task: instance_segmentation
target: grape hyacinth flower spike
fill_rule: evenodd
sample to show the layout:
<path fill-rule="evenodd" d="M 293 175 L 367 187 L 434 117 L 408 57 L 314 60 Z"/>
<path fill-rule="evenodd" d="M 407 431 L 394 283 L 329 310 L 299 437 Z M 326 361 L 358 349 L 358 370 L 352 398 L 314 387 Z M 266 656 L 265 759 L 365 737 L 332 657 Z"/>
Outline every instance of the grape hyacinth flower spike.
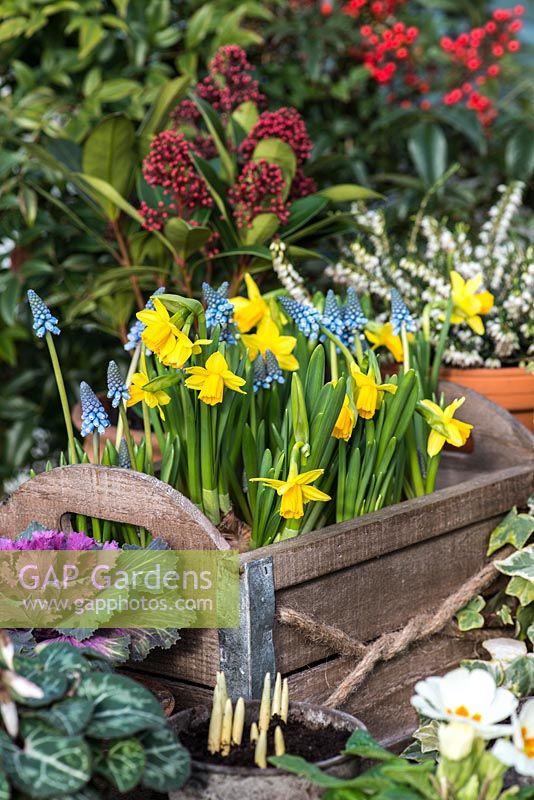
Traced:
<path fill-rule="evenodd" d="M 48 332 L 58 336 L 61 332 L 57 325 L 58 319 L 52 315 L 50 310 L 36 292 L 30 289 L 27 293 L 27 295 L 34 322 L 33 328 L 38 338 L 43 338 Z"/>
<path fill-rule="evenodd" d="M 68 442 L 69 459 L 71 464 L 78 462 L 74 440 L 74 434 L 67 394 L 53 337 L 59 335 L 61 331 L 57 324 L 58 320 L 52 313 L 36 292 L 31 289 L 26 292 L 33 318 L 33 329 L 37 337 L 46 339 L 63 412 Z"/>
<path fill-rule="evenodd" d="M 202 293 L 204 302 L 206 305 L 206 311 L 205 315 L 207 328 L 210 329 L 216 326 L 220 326 L 221 340 L 225 341 L 231 344 L 235 344 L 236 340 L 235 333 L 236 328 L 234 321 L 234 306 L 228 299 L 228 292 L 229 284 L 225 280 L 216 291 L 206 281 L 202 285 Z"/>
<path fill-rule="evenodd" d="M 358 295 L 353 287 L 348 287 L 347 292 L 347 297 L 345 305 L 343 309 L 343 318 L 347 329 L 352 332 L 363 330 L 368 321 L 366 316 L 363 311 Z"/>
<path fill-rule="evenodd" d="M 108 391 L 107 396 L 111 401 L 113 408 L 118 408 L 119 414 L 119 422 L 117 426 L 117 433 L 116 446 L 118 450 L 125 441 L 128 452 L 129 460 L 131 464 L 135 464 L 135 449 L 128 423 L 126 409 L 124 404 L 130 397 L 130 392 L 128 386 L 123 380 L 119 369 L 115 361 L 111 360 L 108 365 L 107 375 Z"/>
<path fill-rule="evenodd" d="M 105 431 L 111 424 L 108 415 L 97 396 L 86 382 L 82 381 L 80 385 L 80 395 L 82 410 L 81 418 L 82 422 L 81 433 L 83 437 L 93 434 L 93 443 L 94 463 L 100 463 L 100 456 L 99 435 Z"/>
<path fill-rule="evenodd" d="M 295 323 L 300 331 L 309 339 L 313 341 L 317 339 L 319 334 L 321 316 L 318 310 L 314 306 L 301 303 L 290 297 L 282 296 L 277 299 L 283 310 Z"/>
<path fill-rule="evenodd" d="M 394 287 L 391 291 L 391 314 L 392 330 L 394 335 L 398 336 L 401 332 L 403 325 L 408 333 L 415 333 L 416 329 L 416 326 L 412 316 L 397 290 Z"/>
<path fill-rule="evenodd" d="M 118 408 L 123 400 L 125 401 L 129 399 L 130 395 L 127 384 L 123 380 L 116 362 L 112 360 L 108 363 L 107 378 L 108 388 L 107 397 L 112 401 L 111 403 L 113 408 Z"/>
<path fill-rule="evenodd" d="M 322 325 L 346 344 L 345 339 L 345 323 L 342 312 L 339 305 L 335 294 L 333 290 L 329 289 L 326 296 L 324 308 L 321 320 Z M 323 336 L 323 340 L 327 337 Z"/>

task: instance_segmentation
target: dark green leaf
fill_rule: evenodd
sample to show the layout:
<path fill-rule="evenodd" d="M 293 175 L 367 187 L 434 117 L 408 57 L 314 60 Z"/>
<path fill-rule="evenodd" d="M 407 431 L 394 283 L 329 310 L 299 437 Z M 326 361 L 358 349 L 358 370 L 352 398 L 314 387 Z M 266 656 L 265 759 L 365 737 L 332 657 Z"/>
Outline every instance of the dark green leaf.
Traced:
<path fill-rule="evenodd" d="M 181 745 L 173 731 L 163 724 L 156 730 L 151 731 L 143 735 L 142 740 L 146 758 L 146 765 L 142 780 L 143 786 L 159 792 L 169 792 L 178 790 L 188 779 L 190 772 L 190 759 L 188 751 Z"/>
<path fill-rule="evenodd" d="M 445 171 L 447 164 L 447 141 L 444 133 L 440 126 L 432 123 L 422 123 L 412 130 L 408 143 L 408 148 L 417 171 L 423 180 L 427 189 L 433 186 L 437 180 Z"/>

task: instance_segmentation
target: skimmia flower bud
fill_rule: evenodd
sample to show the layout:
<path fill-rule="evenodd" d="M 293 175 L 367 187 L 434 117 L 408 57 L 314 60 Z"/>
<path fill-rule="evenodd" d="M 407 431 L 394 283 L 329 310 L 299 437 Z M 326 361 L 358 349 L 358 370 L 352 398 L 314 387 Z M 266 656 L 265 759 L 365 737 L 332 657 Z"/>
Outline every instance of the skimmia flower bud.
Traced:
<path fill-rule="evenodd" d="M 125 384 L 123 380 L 116 362 L 112 360 L 108 363 L 107 377 L 108 389 L 107 396 L 112 402 L 112 407 L 117 408 L 120 404 L 122 400 L 128 400 L 130 396 L 127 385 Z"/>
<path fill-rule="evenodd" d="M 206 324 L 209 330 L 219 324 L 221 332 L 221 339 L 232 344 L 235 344 L 234 304 L 227 298 L 229 285 L 226 281 L 221 284 L 217 290 L 213 289 L 207 282 L 203 282 L 202 289 L 203 298 L 206 305 Z"/>
<path fill-rule="evenodd" d="M 82 424 L 81 433 L 84 437 L 94 432 L 103 433 L 110 425 L 110 421 L 106 412 L 100 401 L 91 388 L 84 380 L 80 385 L 80 394 L 82 409 Z"/>
<path fill-rule="evenodd" d="M 317 339 L 319 331 L 321 316 L 317 309 L 299 302 L 289 297 L 281 296 L 278 300 L 284 311 L 295 323 L 300 331 L 309 339 Z"/>
<path fill-rule="evenodd" d="M 396 289 L 391 289 L 391 317 L 393 334 L 396 336 L 400 334 L 403 324 L 405 327 L 407 332 L 412 333 L 416 332 L 416 326 L 411 314 L 401 297 L 399 293 Z"/>
<path fill-rule="evenodd" d="M 30 289 L 27 294 L 34 321 L 33 328 L 38 338 L 43 338 L 47 332 L 57 335 L 61 332 L 57 325 L 58 319 L 51 313 L 49 309 L 43 301 L 34 291 Z"/>

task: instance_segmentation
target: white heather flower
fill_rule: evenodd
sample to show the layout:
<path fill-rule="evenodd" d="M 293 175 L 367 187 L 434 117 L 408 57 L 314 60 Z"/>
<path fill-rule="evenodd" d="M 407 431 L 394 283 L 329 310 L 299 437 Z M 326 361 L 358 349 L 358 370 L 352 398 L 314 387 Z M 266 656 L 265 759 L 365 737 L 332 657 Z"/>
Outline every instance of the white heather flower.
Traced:
<path fill-rule="evenodd" d="M 471 753 L 475 737 L 475 732 L 472 726 L 465 723 L 455 722 L 440 725 L 438 729 L 439 751 L 441 755 L 451 761 L 460 761 L 468 757 Z"/>
<path fill-rule="evenodd" d="M 518 718 L 514 714 L 513 725 L 513 741 L 499 740 L 492 749 L 493 755 L 506 765 L 513 768 L 522 776 L 534 777 L 534 700 L 530 699 L 523 707 Z"/>
<path fill-rule="evenodd" d="M 470 671 L 465 668 L 459 668 L 442 677 L 431 677 L 417 683 L 415 687 L 416 694 L 412 698 L 411 703 L 420 713 L 433 719 L 460 722 L 471 725 L 479 736 L 485 739 L 491 739 L 511 733 L 511 725 L 497 724 L 510 717 L 517 707 L 519 701 L 509 690 L 497 687 L 493 676 L 485 670 L 477 669 Z"/>
<path fill-rule="evenodd" d="M 290 296 L 299 302 L 309 304 L 309 297 L 308 293 L 304 287 L 304 280 L 289 261 L 286 254 L 286 245 L 280 241 L 276 240 L 271 243 L 270 248 L 272 259 L 273 268 L 282 284 Z"/>

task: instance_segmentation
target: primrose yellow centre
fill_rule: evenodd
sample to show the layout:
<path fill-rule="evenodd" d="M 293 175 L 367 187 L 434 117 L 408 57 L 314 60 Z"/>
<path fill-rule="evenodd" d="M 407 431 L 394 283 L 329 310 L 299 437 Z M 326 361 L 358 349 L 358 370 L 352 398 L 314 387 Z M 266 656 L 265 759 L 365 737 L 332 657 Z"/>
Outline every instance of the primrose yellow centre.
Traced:
<path fill-rule="evenodd" d="M 263 355 L 269 350 L 276 358 L 281 370 L 292 371 L 298 370 L 299 364 L 296 358 L 292 353 L 296 345 L 296 338 L 292 336 L 281 335 L 277 325 L 271 318 L 262 320 L 255 334 L 242 335 L 242 339 L 245 345 L 248 349 L 250 361 L 254 361 L 259 352 Z"/>
<path fill-rule="evenodd" d="M 238 328 L 241 333 L 247 333 L 253 328 L 259 325 L 261 321 L 270 317 L 270 313 L 268 304 L 263 298 L 257 285 L 252 277 L 247 272 L 245 275 L 245 281 L 248 297 L 237 296 L 229 300 L 234 305 L 234 319 Z"/>
<path fill-rule="evenodd" d="M 384 392 L 395 394 L 397 390 L 397 386 L 389 383 L 382 384 L 378 384 L 371 373 L 367 374 L 362 373 L 358 365 L 352 364 L 351 369 L 352 376 L 356 385 L 355 399 L 356 407 L 359 416 L 365 419 L 372 419 L 381 404 Z"/>
<path fill-rule="evenodd" d="M 211 355 L 206 362 L 205 367 L 190 367 L 185 370 L 190 377 L 186 378 L 185 384 L 188 388 L 199 391 L 199 399 L 208 405 L 215 405 L 222 402 L 225 387 L 242 394 L 246 394 L 241 388 L 247 381 L 231 372 L 224 357 L 221 353 L 217 352 Z"/>
<path fill-rule="evenodd" d="M 455 710 L 447 709 L 447 713 L 466 718 L 466 719 L 470 719 L 476 722 L 480 722 L 482 718 L 479 713 L 471 714 L 467 707 L 464 705 L 459 705 Z"/>
<path fill-rule="evenodd" d="M 304 514 L 304 505 L 311 501 L 329 501 L 331 497 L 317 488 L 310 485 L 324 473 L 323 469 L 312 470 L 299 474 L 292 468 L 286 481 L 266 478 L 253 478 L 252 481 L 259 482 L 276 490 L 281 499 L 280 516 L 287 519 L 300 519 Z"/>

